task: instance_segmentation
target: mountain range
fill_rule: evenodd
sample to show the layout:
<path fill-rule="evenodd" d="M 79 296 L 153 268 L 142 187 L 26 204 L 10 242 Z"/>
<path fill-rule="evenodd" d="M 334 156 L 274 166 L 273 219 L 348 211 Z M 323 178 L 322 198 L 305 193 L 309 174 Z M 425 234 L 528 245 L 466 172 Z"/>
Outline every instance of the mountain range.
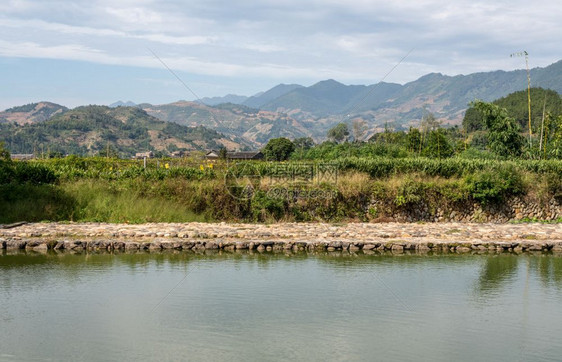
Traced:
<path fill-rule="evenodd" d="M 145 119 L 150 116 L 151 122 L 162 121 L 174 123 L 187 128 L 201 127 L 210 132 L 217 132 L 215 146 L 228 144 L 230 148 L 259 148 L 271 138 L 280 137 L 296 138 L 301 137 L 311 137 L 318 141 L 325 139 L 326 131 L 338 123 L 361 119 L 365 122 L 371 134 L 389 127 L 396 129 L 406 129 L 419 123 L 424 114 L 430 112 L 446 125 L 459 125 L 470 102 L 476 99 L 491 101 L 527 88 L 527 74 L 525 70 L 485 72 L 452 76 L 435 73 L 428 74 L 414 81 L 405 84 L 387 83 L 382 82 L 371 85 L 346 85 L 331 79 L 322 81 L 307 87 L 296 84 L 280 84 L 268 90 L 249 97 L 230 94 L 223 97 L 203 98 L 195 102 L 181 101 L 163 105 L 141 104 L 120 101 L 112 104 L 104 112 L 112 110 L 139 109 L 144 113 L 138 114 L 131 110 L 131 115 Z M 63 106 L 48 102 L 42 102 L 12 108 L 0 113 L 0 124 L 10 124 L 16 127 L 29 127 L 55 119 L 60 120 L 62 116 L 72 111 Z M 535 68 L 530 71 L 532 86 L 553 90 L 562 94 L 562 60 L 543 68 Z M 202 149 L 212 145 L 204 142 L 199 145 L 193 142 L 188 146 Z M 73 118 L 67 116 L 67 121 L 71 122 Z"/>
<path fill-rule="evenodd" d="M 150 150 L 167 154 L 179 150 L 203 150 L 224 147 L 228 149 L 239 149 L 247 146 L 244 144 L 238 143 L 230 138 L 203 126 L 189 127 L 170 122 L 166 122 L 151 116 L 143 110 L 135 107 L 82 106 L 63 112 L 54 111 L 49 119 L 31 121 L 23 121 L 21 117 L 26 113 L 32 118 L 38 110 L 55 108 L 53 104 L 45 105 L 46 101 L 2 112 L 0 117 L 9 119 L 10 114 L 18 114 L 17 122 L 0 122 L 0 141 L 4 142 L 11 153 L 24 153 L 55 152 L 65 154 L 91 155 L 104 154 L 110 149 L 121 157 L 131 157 L 136 153 Z"/>
<path fill-rule="evenodd" d="M 399 127 L 406 124 L 414 124 L 419 121 L 425 112 L 431 112 L 439 119 L 451 124 L 458 124 L 471 101 L 477 99 L 492 101 L 519 90 L 526 89 L 527 83 L 527 74 L 525 70 L 501 71 L 483 72 L 466 75 L 449 76 L 438 73 L 428 74 L 414 81 L 403 85 L 383 82 L 369 86 L 359 85 L 345 85 L 334 80 L 325 80 L 308 87 L 297 85 L 279 85 L 257 96 L 242 98 L 235 102 L 230 94 L 224 102 L 236 103 L 267 111 L 287 113 L 298 119 L 338 116 L 351 117 L 370 114 L 377 124 L 389 123 Z M 532 86 L 555 90 L 562 94 L 562 60 L 544 68 L 535 68 L 530 70 Z M 218 104 L 221 100 L 215 96 L 213 103 Z"/>

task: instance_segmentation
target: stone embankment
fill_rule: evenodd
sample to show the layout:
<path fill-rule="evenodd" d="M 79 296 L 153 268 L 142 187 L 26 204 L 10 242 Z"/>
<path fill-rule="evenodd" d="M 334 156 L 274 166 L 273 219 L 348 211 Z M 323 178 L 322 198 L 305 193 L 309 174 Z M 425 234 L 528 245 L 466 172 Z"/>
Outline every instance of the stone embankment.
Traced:
<path fill-rule="evenodd" d="M 540 201 L 528 196 L 526 197 L 512 197 L 500 203 L 491 203 L 487 205 L 467 201 L 455 203 L 449 203 L 443 200 L 439 201 L 421 200 L 417 203 L 400 206 L 396 206 L 392 200 L 371 200 L 370 204 L 365 207 L 365 214 L 369 215 L 369 210 L 381 219 L 389 219 L 399 222 L 415 222 L 419 221 L 432 222 L 497 223 L 504 223 L 526 219 L 531 220 L 546 220 L 553 221 L 562 219 L 562 196 L 553 197 L 549 200 Z"/>
<path fill-rule="evenodd" d="M 360 223 L 338 224 L 312 223 L 247 224 L 207 223 L 161 224 L 142 224 L 138 225 L 91 223 L 31 223 L 0 230 L 0 244 L 2 249 L 41 251 L 55 250 L 88 251 L 140 251 L 184 250 L 201 251 L 209 250 L 304 251 L 361 251 L 365 252 L 388 251 L 399 253 L 407 251 L 426 252 L 432 251 L 445 252 L 523 252 L 527 251 L 562 252 L 562 224 L 478 224 L 456 223 Z"/>

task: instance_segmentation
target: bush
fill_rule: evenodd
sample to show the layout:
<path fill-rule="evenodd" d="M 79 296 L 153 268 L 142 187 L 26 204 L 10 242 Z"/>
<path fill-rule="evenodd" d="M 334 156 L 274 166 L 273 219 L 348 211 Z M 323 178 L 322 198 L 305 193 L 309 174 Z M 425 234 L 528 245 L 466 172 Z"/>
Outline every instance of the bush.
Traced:
<path fill-rule="evenodd" d="M 27 183 L 35 185 L 48 184 L 56 183 L 57 178 L 54 172 L 50 169 L 42 165 L 38 164 L 23 162 L 10 162 L 0 161 L 0 185 L 5 185 L 14 183 L 19 184 Z"/>
<path fill-rule="evenodd" d="M 409 178 L 398 187 L 396 196 L 394 202 L 398 206 L 412 204 L 416 203 L 423 199 L 426 191 L 427 187 L 424 183 Z"/>
<path fill-rule="evenodd" d="M 260 190 L 255 193 L 251 201 L 251 209 L 253 221 L 265 221 L 269 218 L 272 218 L 276 220 L 280 220 L 285 214 L 286 209 L 285 200 L 281 198 L 273 198 L 269 196 L 263 191 Z"/>
<path fill-rule="evenodd" d="M 11 162 L 1 161 L 0 159 L 0 185 L 9 184 L 15 181 L 15 171 L 12 163 Z"/>
<path fill-rule="evenodd" d="M 51 184 L 57 181 L 57 178 L 54 172 L 50 169 L 42 165 L 38 164 L 29 163 L 21 162 L 16 162 L 14 168 L 16 181 L 20 183 L 28 183 L 36 185 L 45 184 Z"/>
<path fill-rule="evenodd" d="M 472 174 L 465 177 L 465 184 L 470 196 L 483 204 L 498 202 L 511 195 L 517 195 L 523 193 L 523 182 L 520 173 L 512 168 L 503 168 L 495 172 L 493 171 L 485 171 Z"/>

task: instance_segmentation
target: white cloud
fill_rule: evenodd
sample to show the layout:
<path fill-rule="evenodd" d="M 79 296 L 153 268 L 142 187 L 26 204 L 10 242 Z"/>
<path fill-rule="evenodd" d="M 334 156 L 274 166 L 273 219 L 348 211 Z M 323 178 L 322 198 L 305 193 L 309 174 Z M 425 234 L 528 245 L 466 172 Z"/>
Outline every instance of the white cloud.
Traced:
<path fill-rule="evenodd" d="M 83 0 L 70 2 L 61 0 L 6 0 L 0 7 L 0 55 L 7 57 L 25 57 L 82 60 L 104 64 L 115 64 L 157 68 L 162 66 L 145 49 L 150 46 L 172 69 L 208 76 L 264 78 L 264 82 L 278 81 L 304 83 L 331 77 L 345 82 L 374 83 L 413 47 L 413 52 L 391 75 L 387 81 L 404 82 L 411 81 L 428 72 L 441 72 L 449 75 L 499 69 L 520 68 L 525 65 L 508 58 L 511 52 L 525 49 L 530 52 L 531 66 L 544 66 L 559 59 L 558 48 L 562 25 L 558 18 L 562 11 L 562 2 L 551 0 L 534 1 L 432 0 L 306 0 L 268 1 L 244 0 L 228 3 L 221 0 L 192 1 L 188 2 L 169 0 Z"/>

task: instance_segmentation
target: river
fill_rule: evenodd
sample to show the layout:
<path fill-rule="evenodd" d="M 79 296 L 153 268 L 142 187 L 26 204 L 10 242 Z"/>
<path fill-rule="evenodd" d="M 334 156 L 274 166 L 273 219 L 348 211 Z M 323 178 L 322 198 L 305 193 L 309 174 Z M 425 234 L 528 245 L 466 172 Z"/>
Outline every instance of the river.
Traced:
<path fill-rule="evenodd" d="M 157 360 L 238 361 L 324 361 L 328 360 L 369 361 L 379 360 L 414 361 L 556 361 L 562 354 L 562 257 L 548 254 L 412 255 L 333 253 L 201 253 L 179 252 L 171 253 L 7 253 L 0 255 L 0 361 L 124 361 Z"/>

